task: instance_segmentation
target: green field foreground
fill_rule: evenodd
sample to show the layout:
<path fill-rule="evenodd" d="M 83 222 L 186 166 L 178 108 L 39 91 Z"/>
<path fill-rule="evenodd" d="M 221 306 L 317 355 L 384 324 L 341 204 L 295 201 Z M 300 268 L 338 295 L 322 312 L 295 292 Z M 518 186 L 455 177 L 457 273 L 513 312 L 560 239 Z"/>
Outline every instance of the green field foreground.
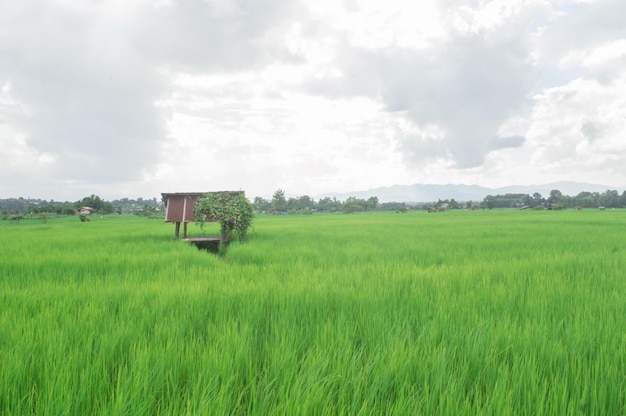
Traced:
<path fill-rule="evenodd" d="M 533 211 L 497 210 L 468 212 L 286 216 L 257 216 L 248 243 L 233 243 L 224 259 L 173 239 L 173 225 L 132 216 L 107 216 L 82 223 L 75 218 L 0 223 L 0 415 L 258 415 L 279 414 L 308 415 L 478 415 L 620 415 L 626 412 L 626 211 Z M 191 235 L 204 233 L 192 224 Z"/>

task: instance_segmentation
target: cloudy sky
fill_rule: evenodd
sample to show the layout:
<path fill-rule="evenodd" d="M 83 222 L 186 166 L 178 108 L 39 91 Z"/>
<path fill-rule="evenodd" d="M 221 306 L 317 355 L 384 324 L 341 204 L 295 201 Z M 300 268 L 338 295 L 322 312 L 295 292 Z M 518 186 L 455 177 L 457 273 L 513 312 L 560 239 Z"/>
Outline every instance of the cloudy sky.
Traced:
<path fill-rule="evenodd" d="M 280 187 L 290 195 L 353 191 L 397 184 L 430 183 L 463 183 L 492 187 L 569 180 L 626 186 L 626 7 L 623 0 L 11 0 L 0 1 L 0 198 L 20 196 L 72 201 L 94 193 L 108 200 L 124 197 L 154 197 L 165 191 L 245 190 L 248 196 L 269 196 Z"/>

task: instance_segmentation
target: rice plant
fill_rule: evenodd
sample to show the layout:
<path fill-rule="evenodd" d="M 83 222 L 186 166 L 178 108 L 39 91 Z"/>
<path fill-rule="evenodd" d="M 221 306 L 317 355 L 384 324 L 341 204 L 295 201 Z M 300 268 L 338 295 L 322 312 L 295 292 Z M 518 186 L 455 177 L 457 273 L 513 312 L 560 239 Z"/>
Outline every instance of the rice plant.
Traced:
<path fill-rule="evenodd" d="M 506 211 L 290 216 L 258 216 L 247 243 L 234 243 L 223 259 L 173 238 L 173 226 L 152 219 L 109 215 L 83 223 L 75 219 L 50 219 L 46 222 L 0 223 L 0 414 L 140 415 L 291 414 L 332 415 L 409 414 L 624 414 L 626 410 L 626 344 L 625 211 Z M 190 233 L 205 232 L 191 225 Z"/>

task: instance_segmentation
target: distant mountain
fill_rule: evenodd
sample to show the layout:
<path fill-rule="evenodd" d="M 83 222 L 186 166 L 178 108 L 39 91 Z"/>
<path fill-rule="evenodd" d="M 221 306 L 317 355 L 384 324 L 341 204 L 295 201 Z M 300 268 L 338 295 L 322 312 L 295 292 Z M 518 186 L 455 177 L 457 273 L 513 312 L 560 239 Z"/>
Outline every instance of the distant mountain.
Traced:
<path fill-rule="evenodd" d="M 537 192 L 546 198 L 552 190 L 559 190 L 564 195 L 574 196 L 584 191 L 593 192 L 603 192 L 608 189 L 617 190 L 621 194 L 626 187 L 617 188 L 604 185 L 586 183 L 562 181 L 538 185 L 518 185 L 496 188 L 490 188 L 474 185 L 452 184 L 440 185 L 432 184 L 396 185 L 367 190 L 341 193 L 328 193 L 316 196 L 315 199 L 329 197 L 344 200 L 350 197 L 365 199 L 374 196 L 378 197 L 379 202 L 433 202 L 438 200 L 453 199 L 459 202 L 470 201 L 481 201 L 488 195 L 496 195 L 510 193 L 522 193 L 531 195 Z"/>

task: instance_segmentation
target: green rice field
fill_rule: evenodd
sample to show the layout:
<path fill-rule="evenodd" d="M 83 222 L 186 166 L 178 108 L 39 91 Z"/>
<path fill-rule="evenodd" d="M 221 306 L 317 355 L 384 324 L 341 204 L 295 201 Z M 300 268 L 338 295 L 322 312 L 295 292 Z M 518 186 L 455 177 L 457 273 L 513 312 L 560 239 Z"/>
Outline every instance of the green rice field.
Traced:
<path fill-rule="evenodd" d="M 257 216 L 248 243 L 233 243 L 223 258 L 173 239 L 174 225 L 133 216 L 96 216 L 83 224 L 77 217 L 49 219 L 45 225 L 36 220 L 0 221 L 0 415 L 615 415 L 626 414 L 626 210 L 545 211 L 494 210 L 435 213 L 369 213 L 353 215 Z M 203 230 L 190 224 L 191 236 L 219 232 L 216 223 Z"/>

